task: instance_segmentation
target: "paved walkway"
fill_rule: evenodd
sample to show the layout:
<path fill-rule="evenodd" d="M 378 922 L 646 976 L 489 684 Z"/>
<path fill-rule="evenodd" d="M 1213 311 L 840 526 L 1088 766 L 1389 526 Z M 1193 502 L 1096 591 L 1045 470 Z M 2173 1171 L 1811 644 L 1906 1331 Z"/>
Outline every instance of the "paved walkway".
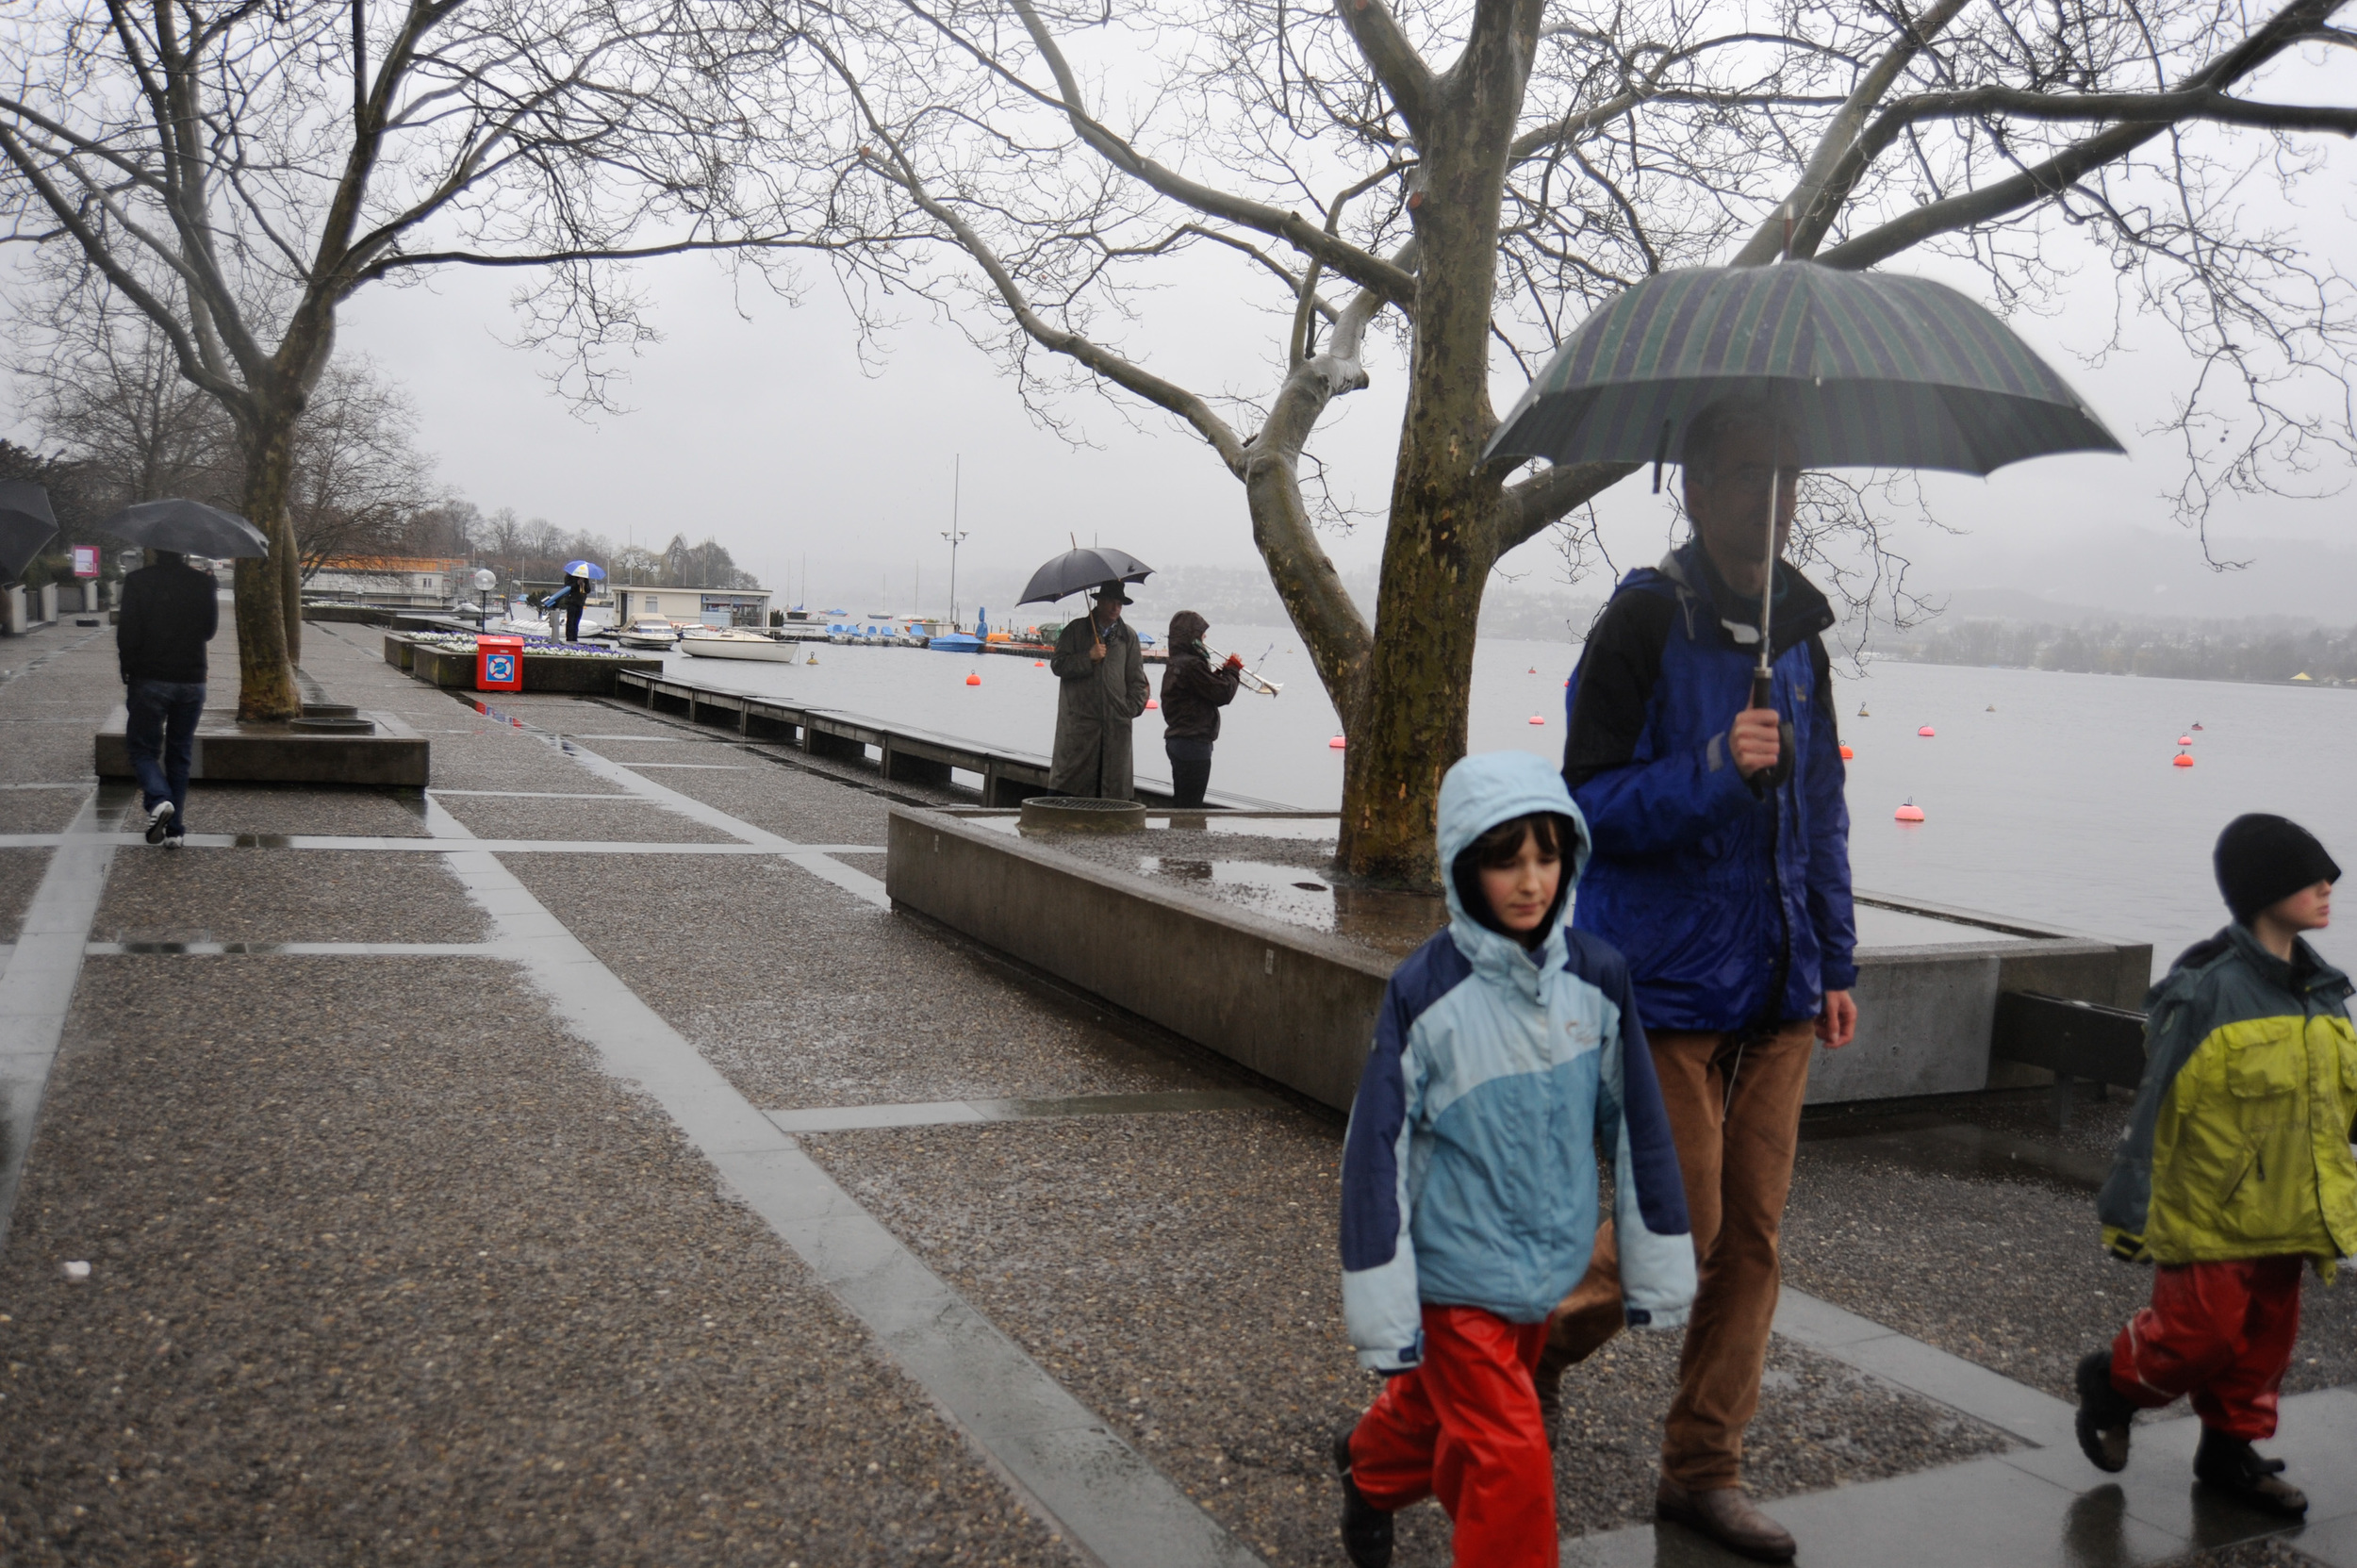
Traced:
<path fill-rule="evenodd" d="M 91 729 L 117 697 L 109 639 L 66 627 L 0 646 L 0 1081 L 8 1092 L 0 1202 L 15 1201 L 0 1277 L 0 1560 L 31 1562 L 1336 1562 L 1325 1436 L 1370 1395 L 1341 1343 L 1330 1233 L 1339 1130 L 1187 1050 L 1140 1034 L 887 909 L 881 884 L 883 800 L 870 778 L 602 702 L 529 698 L 461 702 L 391 672 L 363 628 L 312 626 L 304 663 L 337 699 L 398 713 L 435 740 L 435 787 L 425 797 L 200 786 L 179 854 L 139 842 L 122 791 L 88 778 Z M 2208 1507 L 2184 1482 L 2189 1423 L 2151 1425 L 2120 1485 L 2095 1485 L 2052 1395 L 1818 1297 L 1788 1292 L 1750 1464 L 1815 1563 L 2142 1563 L 2240 1543 L 2234 1561 L 2290 1560 L 2261 1521 Z M 1679 1531 L 1614 1527 L 1641 1516 L 1673 1344 L 1630 1337 L 1581 1371 L 1559 1478 L 1572 1562 L 1719 1561 Z M 2289 1402 L 2283 1448 L 2321 1506 L 2298 1550 L 2357 1565 L 2357 1395 L 2327 1387 Z M 1402 1567 L 1446 1561 L 1444 1523 L 1428 1508 L 1403 1517 Z"/>

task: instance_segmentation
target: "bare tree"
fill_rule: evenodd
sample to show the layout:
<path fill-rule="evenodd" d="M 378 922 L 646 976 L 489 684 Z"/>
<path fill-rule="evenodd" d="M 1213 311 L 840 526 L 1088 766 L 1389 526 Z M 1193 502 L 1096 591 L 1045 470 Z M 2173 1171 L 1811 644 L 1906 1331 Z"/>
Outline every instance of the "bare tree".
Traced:
<path fill-rule="evenodd" d="M 837 133 L 803 147 L 851 297 L 884 329 L 887 294 L 928 297 L 1003 362 L 1038 418 L 1062 429 L 1075 388 L 1170 415 L 1240 482 L 1260 553 L 1349 733 L 1340 859 L 1347 873 L 1428 883 L 1439 778 L 1464 748 L 1474 635 L 1482 588 L 1500 556 L 1577 513 L 1627 469 L 1484 463 L 1497 390 L 1512 393 L 1597 301 L 1663 268 L 1795 256 L 1862 269 L 1920 247 L 1982 270 L 2002 309 L 2051 303 L 2079 244 L 2116 263 L 2126 307 L 2165 316 L 2210 365 L 2182 421 L 2238 420 L 2243 457 L 2191 465 L 2196 484 L 2265 483 L 2327 445 L 2351 448 L 2345 409 L 2309 419 L 2284 381 L 2338 375 L 2351 340 L 2342 289 L 2292 235 L 2254 232 L 2228 193 L 2248 177 L 2294 182 L 2312 167 L 2302 134 L 2357 130 L 2357 111 L 2251 97 L 2264 70 L 2290 51 L 2345 48 L 2334 0 L 2299 0 L 2256 17 L 2230 0 L 1929 0 L 1929 4 L 1634 0 L 1339 0 L 1324 8 L 1263 0 L 883 0 L 811 24 L 796 112 L 832 93 Z M 1372 626 L 1343 589 L 1318 535 L 1340 519 L 1312 440 L 1337 400 L 1367 387 L 1388 335 L 1403 366 L 1406 411 L 1390 481 L 1383 567 Z M 1817 521 L 1821 547 L 1870 546 L 1852 593 L 1904 593 L 1856 497 L 1826 492 Z M 1162 364 L 1218 364 L 1190 378 Z"/>
<path fill-rule="evenodd" d="M 18 371 L 31 389 L 30 408 L 43 435 L 79 463 L 89 493 L 111 508 L 172 495 L 235 508 L 244 493 L 245 455 L 235 422 L 218 401 L 188 383 L 174 363 L 169 343 L 143 316 L 118 308 L 95 290 L 41 298 L 38 329 L 19 316 L 20 334 L 34 339 L 43 352 Z M 433 463 L 414 446 L 416 412 L 407 393 L 363 359 L 328 368 L 297 421 L 292 440 L 287 501 L 290 529 L 305 582 L 327 555 L 380 548 L 406 530 L 407 520 L 433 503 Z"/>
<path fill-rule="evenodd" d="M 415 446 L 416 411 L 408 394 L 365 360 L 330 367 L 321 379 L 297 425 L 288 503 L 291 533 L 306 583 L 329 557 L 354 553 L 387 553 L 398 545 L 410 519 L 436 502 L 433 461 Z"/>
<path fill-rule="evenodd" d="M 300 649 L 298 559 L 288 509 L 295 430 L 330 361 L 338 308 L 358 289 L 454 265 L 528 269 L 523 339 L 571 347 L 570 391 L 602 398 L 609 352 L 646 336 L 639 300 L 608 264 L 702 250 L 758 259 L 790 241 L 775 170 L 791 146 L 771 81 L 782 46 L 774 9 L 742 0 L 37 0 L 0 24 L 0 162 L 12 238 L 58 256 L 159 331 L 180 374 L 227 412 L 243 456 L 240 509 L 272 538 L 272 558 L 238 566 L 241 714 L 279 718 L 298 707 L 290 667 Z"/>

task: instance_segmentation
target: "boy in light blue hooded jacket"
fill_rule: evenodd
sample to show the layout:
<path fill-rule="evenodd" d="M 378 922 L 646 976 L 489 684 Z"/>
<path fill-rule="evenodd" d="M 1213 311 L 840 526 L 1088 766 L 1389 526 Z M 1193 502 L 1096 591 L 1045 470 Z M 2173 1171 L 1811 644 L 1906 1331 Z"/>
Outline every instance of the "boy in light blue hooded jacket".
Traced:
<path fill-rule="evenodd" d="M 1585 825 L 1559 775 L 1539 757 L 1514 752 L 1468 756 L 1448 772 L 1440 797 L 1439 847 L 1452 922 L 1398 967 L 1389 984 L 1349 1124 L 1343 1170 L 1342 1245 L 1345 1321 L 1361 1363 L 1388 1378 L 1381 1395 L 1355 1429 L 1335 1441 L 1344 1488 L 1344 1547 L 1358 1568 L 1381 1568 L 1391 1560 L 1393 1511 L 1436 1495 L 1452 1518 L 1459 1564 L 1555 1564 L 1558 1560 L 1553 1466 L 1532 1379 L 1550 1312 L 1587 1269 L 1598 1222 L 1597 1148 L 1612 1158 L 1627 1322 L 1660 1329 L 1683 1326 L 1695 1288 L 1695 1265 L 1676 1155 L 1622 955 L 1597 937 L 1569 929 L 1563 911 L 1590 848 Z"/>

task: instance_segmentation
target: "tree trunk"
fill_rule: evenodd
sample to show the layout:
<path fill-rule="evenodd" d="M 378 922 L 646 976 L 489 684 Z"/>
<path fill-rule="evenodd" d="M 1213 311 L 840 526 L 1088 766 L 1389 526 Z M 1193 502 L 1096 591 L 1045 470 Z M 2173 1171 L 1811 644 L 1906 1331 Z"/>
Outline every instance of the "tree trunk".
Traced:
<path fill-rule="evenodd" d="M 297 717 L 301 706 L 293 677 L 293 642 L 299 623 L 299 583 L 289 602 L 293 543 L 286 502 L 291 477 L 294 416 L 266 402 L 254 423 L 246 431 L 246 472 L 242 501 L 246 517 L 270 537 L 271 555 L 263 560 L 240 559 L 236 563 L 235 609 L 239 646 L 240 685 L 239 711 L 240 719 L 273 720 Z"/>
<path fill-rule="evenodd" d="M 1486 578 L 1496 558 L 1500 482 L 1481 463 L 1481 451 L 1496 422 L 1488 391 L 1489 354 L 1502 190 L 1512 130 L 1536 42 L 1538 0 L 1480 7 L 1465 54 L 1440 83 L 1419 171 L 1423 189 L 1411 201 L 1419 259 L 1407 402 L 1382 566 L 1369 681 L 1358 713 L 1344 713 L 1348 741 L 1338 860 L 1344 874 L 1406 885 L 1438 886 L 1435 833 L 1441 780 L 1464 751 L 1475 634 Z"/>

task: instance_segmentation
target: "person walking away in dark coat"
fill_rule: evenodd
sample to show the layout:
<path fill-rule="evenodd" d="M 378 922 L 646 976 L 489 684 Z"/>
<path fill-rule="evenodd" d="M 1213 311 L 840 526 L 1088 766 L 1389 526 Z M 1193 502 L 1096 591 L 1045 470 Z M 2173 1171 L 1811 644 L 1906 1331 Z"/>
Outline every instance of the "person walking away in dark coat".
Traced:
<path fill-rule="evenodd" d="M 1221 719 L 1218 710 L 1232 701 L 1240 687 L 1243 660 L 1233 653 L 1214 668 L 1202 641 L 1210 627 L 1198 612 L 1184 609 L 1172 618 L 1168 629 L 1168 654 L 1160 692 L 1165 733 L 1165 752 L 1173 768 L 1173 806 L 1196 807 L 1203 805 Z"/>
<path fill-rule="evenodd" d="M 1780 1280 L 1779 1238 L 1814 1037 L 1837 1049 L 1854 1035 L 1854 930 L 1847 847 L 1848 820 L 1824 632 L 1835 620 L 1822 594 L 1788 565 L 1777 561 L 1769 625 L 1772 705 L 1750 707 L 1772 502 L 1779 554 L 1788 534 L 1799 483 L 1789 436 L 1772 404 L 1724 399 L 1695 415 L 1679 449 L 1691 540 L 1623 582 L 1591 631 L 1571 686 L 1564 776 L 1594 836 L 1573 922 L 1624 951 L 1677 1147 L 1700 1266 L 1699 1287 L 1665 1432 L 1656 1512 L 1762 1561 L 1789 1560 L 1794 1540 L 1741 1491 L 1742 1434 L 1755 1409 Z M 1602 1239 L 1590 1276 L 1558 1307 L 1537 1375 L 1541 1401 L 1557 1400 L 1563 1368 L 1591 1353 L 1621 1328 L 1612 1245 Z"/>
<path fill-rule="evenodd" d="M 1135 634 L 1121 618 L 1121 609 L 1131 602 L 1117 581 L 1098 588 L 1091 614 L 1064 626 L 1049 666 L 1060 681 L 1059 707 L 1049 787 L 1066 796 L 1133 800 L 1133 755 L 1131 723 L 1144 710 L 1151 690 L 1144 672 L 1143 651 Z"/>
<path fill-rule="evenodd" d="M 2090 1461 L 2107 1473 L 2125 1469 L 2134 1413 L 2189 1395 L 2201 1429 L 2192 1464 L 2197 1480 L 2238 1502 L 2282 1515 L 2304 1515 L 2308 1499 L 2250 1445 L 2276 1433 L 2280 1388 L 2298 1338 L 2303 1262 L 2331 1282 L 2338 1260 L 2357 1253 L 2357 1164 L 2348 1140 L 2357 1106 L 2357 1037 L 2347 1012 L 2351 982 L 2319 958 L 2300 934 L 2329 926 L 2331 891 L 2341 870 L 2315 836 L 2281 817 L 2254 813 L 2230 822 L 2216 844 L 2213 866 L 2233 923 L 2182 955 L 2148 999 L 2147 1065 L 2128 1127 L 2097 1205 L 2106 1246 L 2123 1261 L 2154 1264 L 2151 1304 L 2077 1367 L 2077 1439 Z"/>
<path fill-rule="evenodd" d="M 186 801 L 194 736 L 205 703 L 207 670 L 206 645 L 218 630 L 218 592 L 213 576 L 190 567 L 178 553 L 155 551 L 152 563 L 125 577 L 119 610 L 117 637 L 120 673 L 126 687 L 126 747 L 148 817 L 145 840 L 174 850 L 182 845 L 186 830 Z"/>
<path fill-rule="evenodd" d="M 1389 1568 L 1395 1511 L 1435 1496 L 1452 1520 L 1454 1561 L 1468 1568 L 1556 1568 L 1559 1548 L 1554 1464 L 1531 1378 L 1550 1310 L 1589 1263 L 1600 1204 L 1599 1151 L 1613 1164 L 1613 1203 L 1623 1234 L 1625 1322 L 1669 1330 L 1682 1322 L 1694 1294 L 1695 1266 L 1670 1128 L 1650 1068 L 1624 961 L 1601 940 L 1567 928 L 1563 913 L 1589 850 L 1579 814 L 1554 770 L 1524 752 L 1466 756 L 1443 777 L 1436 829 L 1450 923 L 1398 966 L 1387 985 L 1347 1127 L 1343 1163 L 1340 1246 L 1345 1326 L 1361 1365 L 1387 1378 L 1371 1410 L 1334 1444 L 1343 1494 L 1343 1543 L 1353 1568 Z"/>

